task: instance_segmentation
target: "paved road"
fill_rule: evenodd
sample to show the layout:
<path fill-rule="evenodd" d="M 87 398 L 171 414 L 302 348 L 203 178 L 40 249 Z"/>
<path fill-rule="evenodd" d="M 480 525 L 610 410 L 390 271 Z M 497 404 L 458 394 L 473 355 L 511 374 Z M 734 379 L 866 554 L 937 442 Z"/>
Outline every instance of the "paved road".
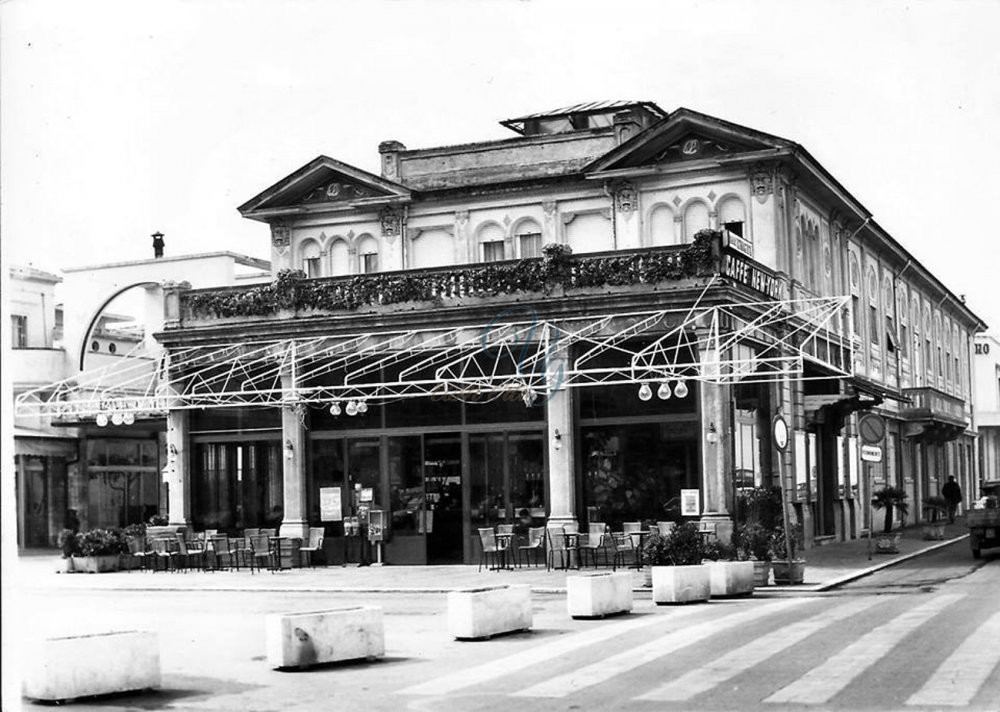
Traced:
<path fill-rule="evenodd" d="M 357 602 L 358 596 L 296 593 L 38 592 L 25 601 L 26 618 L 35 632 L 141 627 L 160 631 L 165 689 L 157 693 L 76 705 L 72 709 L 269 710 L 353 709 L 463 711 L 524 710 L 770 710 L 873 709 L 884 710 L 1000 710 L 1000 556 L 974 563 L 966 548 L 956 546 L 825 595 L 775 596 L 675 608 L 654 606 L 649 600 L 638 600 L 633 615 L 598 621 L 573 621 L 566 616 L 564 596 L 535 596 L 535 630 L 480 643 L 452 641 L 445 635 L 444 595 L 367 595 L 362 601 L 385 607 L 387 658 L 377 663 L 332 666 L 309 672 L 276 672 L 264 662 L 262 614 Z"/>

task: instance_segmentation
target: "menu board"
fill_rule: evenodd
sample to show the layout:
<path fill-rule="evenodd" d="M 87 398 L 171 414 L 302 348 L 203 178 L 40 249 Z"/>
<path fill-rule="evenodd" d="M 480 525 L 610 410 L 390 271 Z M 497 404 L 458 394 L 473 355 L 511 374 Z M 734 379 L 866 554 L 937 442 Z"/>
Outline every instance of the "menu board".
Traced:
<path fill-rule="evenodd" d="M 322 521 L 342 521 L 342 498 L 341 487 L 320 487 L 319 494 L 320 512 Z"/>
<path fill-rule="evenodd" d="M 682 516 L 700 516 L 700 489 L 681 489 L 681 512 Z"/>

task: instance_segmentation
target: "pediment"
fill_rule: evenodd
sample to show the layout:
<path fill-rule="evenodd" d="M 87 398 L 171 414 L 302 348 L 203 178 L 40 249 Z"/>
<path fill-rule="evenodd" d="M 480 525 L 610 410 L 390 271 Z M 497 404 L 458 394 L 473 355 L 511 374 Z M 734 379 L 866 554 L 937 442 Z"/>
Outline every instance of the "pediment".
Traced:
<path fill-rule="evenodd" d="M 327 205 L 333 208 L 403 201 L 410 199 L 410 191 L 404 186 L 350 165 L 325 156 L 321 156 L 273 185 L 241 206 L 239 210 L 245 217 L 255 217 L 271 211 L 293 209 L 297 207 L 310 208 Z"/>
<path fill-rule="evenodd" d="M 647 129 L 592 163 L 587 169 L 590 174 L 648 165 L 713 159 L 745 153 L 792 146 L 787 140 L 686 109 L 678 109 L 662 121 Z"/>

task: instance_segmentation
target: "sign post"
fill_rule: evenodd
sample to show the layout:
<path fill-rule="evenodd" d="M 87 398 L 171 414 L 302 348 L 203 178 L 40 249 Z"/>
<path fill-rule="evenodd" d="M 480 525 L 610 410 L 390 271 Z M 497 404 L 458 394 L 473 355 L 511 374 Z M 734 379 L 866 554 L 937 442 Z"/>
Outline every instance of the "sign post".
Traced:
<path fill-rule="evenodd" d="M 862 441 L 861 458 L 865 465 L 865 493 L 868 503 L 868 535 L 867 548 L 868 560 L 872 560 L 872 533 L 874 525 L 874 514 L 872 502 L 871 483 L 871 463 L 882 461 L 882 449 L 877 445 L 884 439 L 886 428 L 884 418 L 871 412 L 861 417 L 858 422 L 859 435 Z"/>
<path fill-rule="evenodd" d="M 791 563 L 793 558 L 791 535 L 790 510 L 789 512 L 791 492 L 786 481 L 784 462 L 784 455 L 787 450 L 789 441 L 789 433 L 787 423 L 779 413 L 773 417 L 771 430 L 773 447 L 779 451 L 778 462 L 779 479 L 783 493 L 782 502 L 783 526 L 787 560 Z"/>

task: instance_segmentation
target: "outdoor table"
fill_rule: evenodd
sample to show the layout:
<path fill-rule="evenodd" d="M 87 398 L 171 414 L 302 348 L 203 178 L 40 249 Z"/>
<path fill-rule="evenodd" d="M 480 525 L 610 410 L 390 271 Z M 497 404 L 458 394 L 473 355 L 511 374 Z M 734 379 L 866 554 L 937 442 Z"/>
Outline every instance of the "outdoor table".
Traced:
<path fill-rule="evenodd" d="M 578 546 L 579 545 L 580 532 L 566 532 L 564 529 L 565 544 L 568 551 L 570 561 L 575 569 L 579 569 L 580 567 Z M 570 568 L 568 564 L 566 568 Z"/>
<path fill-rule="evenodd" d="M 297 537 L 285 537 L 278 536 L 269 538 L 274 569 L 280 569 L 301 567 L 301 539 Z"/>
<path fill-rule="evenodd" d="M 498 548 L 503 553 L 503 564 L 502 568 L 511 569 L 514 567 L 510 564 L 510 557 L 513 553 L 511 549 L 515 535 L 514 533 L 496 533 L 495 536 Z"/>

